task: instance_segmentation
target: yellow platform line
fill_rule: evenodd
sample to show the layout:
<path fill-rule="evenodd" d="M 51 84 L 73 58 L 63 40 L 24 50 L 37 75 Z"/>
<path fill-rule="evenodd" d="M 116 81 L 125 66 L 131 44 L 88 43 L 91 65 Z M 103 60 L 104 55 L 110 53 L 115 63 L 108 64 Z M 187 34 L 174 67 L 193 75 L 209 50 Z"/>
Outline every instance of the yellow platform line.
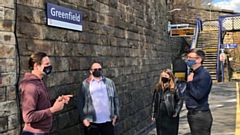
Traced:
<path fill-rule="evenodd" d="M 236 122 L 235 131 L 235 135 L 240 135 L 240 104 L 239 101 L 240 103 L 239 99 L 240 101 L 239 96 L 240 96 L 239 91 L 239 86 L 237 81 L 236 84 Z"/>

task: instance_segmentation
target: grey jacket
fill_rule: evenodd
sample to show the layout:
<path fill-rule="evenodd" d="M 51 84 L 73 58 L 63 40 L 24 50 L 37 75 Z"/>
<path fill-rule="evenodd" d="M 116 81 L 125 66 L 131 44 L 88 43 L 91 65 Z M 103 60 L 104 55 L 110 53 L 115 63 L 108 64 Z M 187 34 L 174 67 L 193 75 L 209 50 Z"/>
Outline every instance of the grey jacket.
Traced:
<path fill-rule="evenodd" d="M 96 116 L 90 93 L 90 81 L 92 80 L 92 76 L 90 76 L 90 77 L 84 80 L 81 85 L 79 91 L 78 99 L 77 104 L 79 116 L 79 118 L 81 122 L 85 119 L 86 119 L 90 122 L 94 122 L 96 120 Z M 111 79 L 107 78 L 104 77 L 103 80 L 106 86 L 109 100 L 110 114 L 110 118 L 111 120 L 115 117 L 113 116 L 116 115 L 119 117 L 119 102 L 118 97 L 115 86 L 114 82 Z"/>

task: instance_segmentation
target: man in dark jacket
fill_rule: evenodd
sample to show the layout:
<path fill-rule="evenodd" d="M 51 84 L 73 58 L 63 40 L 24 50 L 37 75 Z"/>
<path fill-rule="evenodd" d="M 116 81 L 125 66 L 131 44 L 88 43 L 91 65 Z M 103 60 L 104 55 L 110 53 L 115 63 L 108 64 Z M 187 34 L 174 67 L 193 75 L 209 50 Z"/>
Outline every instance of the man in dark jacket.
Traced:
<path fill-rule="evenodd" d="M 211 130 L 212 122 L 213 121 L 211 112 L 209 108 L 208 98 L 211 90 L 212 85 L 212 81 L 211 77 L 209 73 L 206 69 L 203 68 L 202 64 L 204 60 L 205 56 L 205 54 L 202 50 L 198 49 L 192 49 L 188 54 L 188 58 L 187 65 L 194 71 L 188 75 L 187 84 L 187 88 L 185 92 L 185 95 L 186 107 L 188 111 L 187 115 L 188 121 L 192 135 L 209 135 L 211 134 Z"/>
<path fill-rule="evenodd" d="M 82 122 L 86 131 L 88 135 L 114 135 L 114 126 L 116 121 L 119 116 L 119 104 L 118 97 L 115 86 L 114 82 L 110 79 L 102 76 L 102 66 L 98 63 L 96 62 L 91 65 L 90 72 L 90 77 L 84 80 L 81 85 L 80 87 L 78 99 L 78 109 L 80 121 Z"/>
<path fill-rule="evenodd" d="M 25 124 L 22 133 L 22 135 L 33 135 L 38 134 L 45 135 L 49 135 L 49 132 L 52 125 L 52 114 L 63 109 L 65 103 L 67 105 L 72 95 L 64 95 L 60 97 L 57 98 L 53 106 L 51 106 L 52 104 L 50 100 L 50 97 L 43 81 L 43 76 L 44 76 L 51 73 L 52 67 L 50 63 L 50 60 L 46 53 L 42 52 L 38 52 L 31 55 L 29 61 L 29 67 L 31 71 L 30 73 L 25 73 L 24 77 L 21 81 L 20 87 L 21 91 L 22 111 L 22 116 Z"/>

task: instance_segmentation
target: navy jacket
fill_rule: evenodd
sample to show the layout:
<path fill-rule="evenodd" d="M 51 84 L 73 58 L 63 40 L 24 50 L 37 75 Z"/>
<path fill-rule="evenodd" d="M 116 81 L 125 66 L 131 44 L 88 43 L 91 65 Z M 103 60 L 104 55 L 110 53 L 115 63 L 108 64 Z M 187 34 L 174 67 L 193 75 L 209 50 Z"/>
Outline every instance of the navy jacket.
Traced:
<path fill-rule="evenodd" d="M 187 87 L 185 93 L 185 98 L 186 108 L 189 110 L 195 109 L 196 110 L 205 110 L 209 109 L 209 105 L 208 100 L 209 94 L 211 90 L 212 84 L 212 80 L 210 75 L 208 71 L 201 66 L 200 67 L 193 71 L 194 75 L 193 80 L 189 82 L 187 82 Z"/>

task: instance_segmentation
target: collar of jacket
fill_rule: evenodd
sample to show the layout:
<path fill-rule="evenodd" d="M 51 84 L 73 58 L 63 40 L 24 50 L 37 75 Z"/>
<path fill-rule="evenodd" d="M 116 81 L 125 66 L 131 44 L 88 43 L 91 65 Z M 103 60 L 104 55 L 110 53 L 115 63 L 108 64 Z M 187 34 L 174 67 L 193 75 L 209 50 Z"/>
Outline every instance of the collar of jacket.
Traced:
<path fill-rule="evenodd" d="M 91 74 L 87 80 L 87 81 L 89 84 L 92 79 L 93 78 Z M 105 83 L 106 78 L 104 76 L 103 75 L 102 78 Z"/>
<path fill-rule="evenodd" d="M 201 71 L 203 68 L 203 66 L 201 66 L 199 67 L 193 71 L 193 73 L 197 73 L 201 72 Z"/>

